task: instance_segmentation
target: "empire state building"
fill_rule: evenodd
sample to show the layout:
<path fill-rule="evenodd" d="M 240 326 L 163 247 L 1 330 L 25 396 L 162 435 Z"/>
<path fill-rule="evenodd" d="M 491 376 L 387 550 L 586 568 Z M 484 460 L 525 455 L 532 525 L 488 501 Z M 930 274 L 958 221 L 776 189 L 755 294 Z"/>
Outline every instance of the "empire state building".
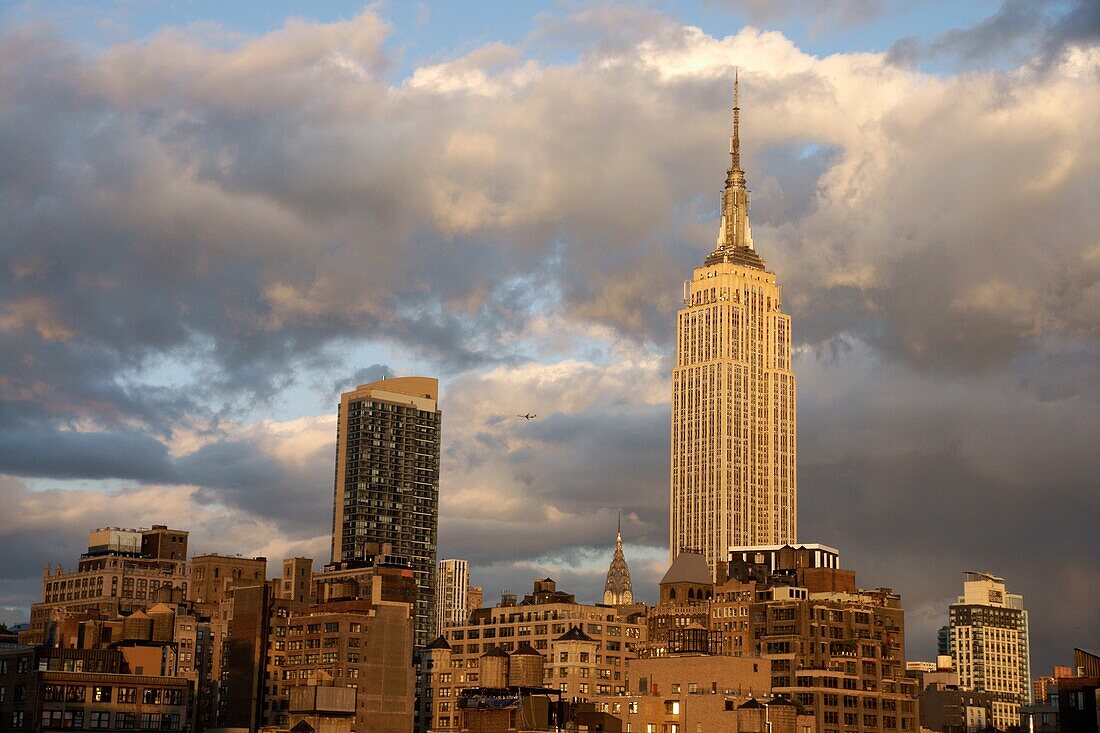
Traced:
<path fill-rule="evenodd" d="M 788 544 L 796 541 L 796 453 L 795 376 L 791 368 L 791 318 L 781 310 L 781 289 L 755 248 L 749 222 L 749 194 L 740 161 L 738 88 L 735 80 L 730 163 L 722 199 L 722 215 L 715 248 L 684 284 L 684 307 L 678 312 L 676 355 L 672 389 L 670 552 L 672 560 L 685 549 L 704 554 L 713 574 L 727 560 L 730 547 Z"/>

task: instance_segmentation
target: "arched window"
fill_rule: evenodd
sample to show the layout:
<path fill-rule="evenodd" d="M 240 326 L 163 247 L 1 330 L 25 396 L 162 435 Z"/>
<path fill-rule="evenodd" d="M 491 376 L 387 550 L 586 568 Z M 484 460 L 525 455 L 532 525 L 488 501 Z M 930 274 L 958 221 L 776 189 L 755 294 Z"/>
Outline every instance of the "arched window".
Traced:
<path fill-rule="evenodd" d="M 669 599 L 671 600 L 675 600 L 676 598 L 676 592 L 675 588 L 671 588 L 669 591 Z"/>
<path fill-rule="evenodd" d="M 688 599 L 693 601 L 695 597 L 695 593 L 693 588 L 689 588 L 688 593 Z"/>

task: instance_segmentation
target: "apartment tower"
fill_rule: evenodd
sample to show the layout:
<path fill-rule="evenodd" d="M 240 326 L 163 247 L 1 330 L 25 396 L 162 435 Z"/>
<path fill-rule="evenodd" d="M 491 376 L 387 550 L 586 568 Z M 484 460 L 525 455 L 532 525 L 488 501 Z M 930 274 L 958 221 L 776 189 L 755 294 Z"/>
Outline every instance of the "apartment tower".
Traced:
<path fill-rule="evenodd" d="M 438 564 L 436 595 L 436 626 L 438 633 L 442 634 L 443 630 L 450 627 L 463 625 L 467 623 L 469 593 L 469 562 L 463 559 L 442 559 Z"/>
<path fill-rule="evenodd" d="M 423 377 L 403 377 L 366 384 L 342 395 L 338 419 L 332 553 L 332 563 L 369 563 L 387 543 L 394 554 L 409 560 L 418 590 L 415 611 L 415 643 L 419 647 L 428 643 L 433 635 L 438 507 L 441 413 L 438 407 L 438 379 Z"/>
<path fill-rule="evenodd" d="M 796 542 L 795 376 L 791 366 L 791 317 L 782 311 L 781 289 L 755 248 L 749 222 L 749 194 L 740 161 L 738 88 L 735 80 L 730 164 L 722 198 L 722 215 L 715 248 L 684 286 L 683 308 L 678 312 L 676 354 L 672 388 L 670 554 L 673 560 L 683 549 L 702 553 L 716 576 L 731 547 L 782 545 Z"/>
<path fill-rule="evenodd" d="M 1020 724 L 1020 707 L 1031 704 L 1032 698 L 1029 645 L 1028 618 L 1021 595 L 1008 593 L 1003 579 L 987 573 L 965 572 L 964 594 L 949 609 L 949 637 L 950 651 L 959 679 L 960 689 L 994 694 L 991 724 L 1002 731 Z"/>

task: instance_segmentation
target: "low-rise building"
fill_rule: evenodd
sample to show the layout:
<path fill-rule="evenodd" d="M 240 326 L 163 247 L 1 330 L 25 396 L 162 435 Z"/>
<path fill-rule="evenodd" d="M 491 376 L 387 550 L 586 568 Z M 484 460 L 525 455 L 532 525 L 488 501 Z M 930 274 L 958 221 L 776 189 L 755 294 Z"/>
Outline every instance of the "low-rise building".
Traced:
<path fill-rule="evenodd" d="M 412 604 L 367 599 L 313 605 L 304 612 L 276 620 L 272 633 L 275 643 L 273 666 L 277 681 L 268 704 L 272 712 L 269 722 L 277 727 L 290 724 L 291 703 L 298 688 L 322 682 L 355 690 L 355 715 L 351 730 L 360 733 L 406 733 L 413 729 L 414 717 L 415 676 L 412 662 L 413 630 Z"/>
<path fill-rule="evenodd" d="M 924 686 L 919 697 L 919 721 L 922 729 L 944 733 L 980 733 L 992 725 L 993 707 L 997 698 L 991 693 L 960 689 L 957 684 L 947 684 L 937 681 L 931 681 Z"/>
<path fill-rule="evenodd" d="M 181 677 L 138 671 L 131 666 L 124 651 L 117 649 L 67 649 L 13 645 L 0 651 L 0 727 L 5 730 L 23 730 L 76 729 L 188 731 L 191 725 L 189 714 L 193 689 L 190 681 Z"/>
<path fill-rule="evenodd" d="M 646 632 L 644 615 L 629 611 L 629 607 L 619 607 L 578 603 L 573 595 L 558 590 L 553 580 L 548 578 L 535 582 L 532 593 L 518 603 L 511 599 L 503 599 L 497 606 L 472 610 L 467 624 L 444 629 L 444 636 L 451 649 L 451 664 L 454 671 L 454 687 L 458 689 L 479 684 L 477 668 L 481 655 L 497 647 L 510 654 L 526 644 L 547 658 L 545 685 L 557 689 L 572 698 L 625 691 L 626 661 L 637 656 L 638 645 L 645 640 Z M 561 649 L 554 655 L 554 644 L 590 645 L 590 649 Z M 589 641 L 561 639 L 575 629 Z M 563 651 L 576 653 L 577 661 L 561 662 L 560 655 Z M 582 653 L 590 654 L 583 667 L 579 660 Z M 582 678 L 582 668 L 589 675 Z"/>
<path fill-rule="evenodd" d="M 29 644 L 52 643 L 54 624 L 70 616 L 85 617 L 90 614 L 105 618 L 113 618 L 141 610 L 160 602 L 179 602 L 185 598 L 189 581 L 186 560 L 188 532 L 155 525 L 151 529 L 100 528 L 89 533 L 88 551 L 82 554 L 74 570 L 64 571 L 60 564 L 43 569 L 42 601 L 31 607 L 30 632 L 23 637 Z"/>
<path fill-rule="evenodd" d="M 1096 733 L 1100 728 L 1100 651 L 1095 651 L 1078 648 L 1073 650 L 1076 676 L 1058 679 L 1059 726 L 1064 733 Z"/>
<path fill-rule="evenodd" d="M 282 574 L 279 582 L 278 593 L 279 597 L 311 604 L 316 602 L 313 575 L 313 568 L 314 562 L 312 558 L 296 557 L 284 559 L 282 565 Z"/>
<path fill-rule="evenodd" d="M 735 548 L 723 568 L 725 576 L 716 584 L 702 554 L 680 552 L 661 582 L 660 603 L 648 612 L 649 637 L 642 648 L 642 658 L 659 658 L 688 652 L 714 655 L 767 659 L 770 665 L 770 689 L 775 695 L 792 700 L 816 717 L 815 728 L 822 733 L 849 731 L 884 733 L 917 731 L 916 683 L 904 675 L 904 617 L 899 597 L 888 589 L 858 590 L 854 572 L 840 567 L 839 552 L 825 545 L 812 545 Z"/>
<path fill-rule="evenodd" d="M 190 582 L 188 600 L 212 609 L 222 602 L 228 599 L 233 588 L 241 586 L 255 585 L 265 582 L 267 559 L 259 556 L 251 558 L 213 553 L 208 553 L 191 558 L 190 564 Z"/>
<path fill-rule="evenodd" d="M 598 710 L 620 718 L 623 731 L 738 731 L 742 733 L 814 733 L 815 718 L 790 699 L 772 695 L 770 664 L 766 659 L 711 654 L 703 652 L 684 652 L 633 660 L 628 663 L 630 686 L 625 694 L 594 698 Z"/>

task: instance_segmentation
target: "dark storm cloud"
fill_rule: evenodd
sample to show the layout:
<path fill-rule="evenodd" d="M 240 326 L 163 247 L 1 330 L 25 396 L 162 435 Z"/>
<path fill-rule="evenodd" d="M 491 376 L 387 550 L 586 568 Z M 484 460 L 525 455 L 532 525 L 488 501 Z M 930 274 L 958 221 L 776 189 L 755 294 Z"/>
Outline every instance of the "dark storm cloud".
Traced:
<path fill-rule="evenodd" d="M 638 409 L 626 404 L 612 404 L 572 415 L 550 415 L 545 421 L 532 426 L 531 435 L 534 445 L 526 451 L 510 457 L 509 464 L 535 497 L 541 495 L 560 509 L 579 514 L 615 506 L 626 507 L 643 521 L 653 523 L 655 531 L 632 535 L 634 542 L 658 544 L 665 540 L 663 521 L 667 510 L 667 496 L 664 491 L 652 492 L 652 478 L 668 475 L 668 408 L 663 405 Z M 569 455 L 567 463 L 560 460 L 563 455 Z"/>
<path fill-rule="evenodd" d="M 255 440 L 224 440 L 204 446 L 179 461 L 180 474 L 187 478 L 187 483 L 203 487 L 197 494 L 196 499 L 217 501 L 240 509 L 251 515 L 273 519 L 288 527 L 299 526 L 301 530 L 322 528 L 331 516 L 331 508 L 318 501 L 318 497 L 331 494 L 331 482 L 324 479 L 333 454 L 333 449 L 320 451 L 299 470 L 279 464 Z"/>
<path fill-rule="evenodd" d="M 132 432 L 107 432 L 85 433 L 36 429 L 24 424 L 0 431 L 0 473 L 53 478 L 78 478 L 95 479 L 112 478 L 131 479 L 149 482 L 171 482 L 175 475 L 164 444 L 148 435 Z"/>
<path fill-rule="evenodd" d="M 1064 382 L 1060 397 L 1029 389 L 1048 368 L 1046 360 L 1020 359 L 997 377 L 943 379 L 897 372 L 860 351 L 835 364 L 805 364 L 800 374 L 800 538 L 836 545 L 863 585 L 889 585 L 903 594 L 906 608 L 914 611 L 908 640 L 911 657 L 934 655 L 935 628 L 946 622 L 946 603 L 960 592 L 963 570 L 988 570 L 1006 578 L 1010 590 L 1023 594 L 1032 619 L 1033 665 L 1037 671 L 1066 660 L 1073 646 L 1100 633 L 1095 621 L 1100 611 L 1100 567 L 1091 559 L 1100 555 L 1100 539 L 1087 527 L 1099 508 L 1094 477 L 1100 474 L 1100 459 L 1090 447 L 1098 435 L 1095 406 L 1100 400 L 1100 372 L 1095 368 L 1096 351 L 1065 343 L 1049 347 L 1080 367 L 1055 373 Z M 1050 595 L 1050 586 L 1074 587 L 1074 603 L 1066 605 Z M 927 619 L 928 604 L 940 604 Z"/>
<path fill-rule="evenodd" d="M 1059 60 L 1069 47 L 1095 44 L 1100 38 L 1100 6 L 1091 0 L 1004 0 L 995 13 L 970 27 L 952 29 L 929 41 L 923 41 L 913 37 L 901 39 L 891 47 L 888 57 L 893 63 L 912 64 L 925 59 L 941 57 L 956 58 L 963 67 L 982 65 L 994 61 L 1013 63 L 1034 60 L 1046 67 Z"/>
<path fill-rule="evenodd" d="M 841 28 L 847 28 L 863 24 L 881 15 L 886 5 L 885 0 L 706 0 L 709 4 L 728 7 L 742 12 L 752 24 L 767 24 L 792 18 L 813 19 L 817 25 L 825 24 Z"/>
<path fill-rule="evenodd" d="M 351 376 L 336 383 L 332 396 L 334 400 L 338 401 L 341 394 L 351 390 L 360 385 L 394 377 L 395 373 L 389 365 L 376 363 L 359 369 Z"/>

